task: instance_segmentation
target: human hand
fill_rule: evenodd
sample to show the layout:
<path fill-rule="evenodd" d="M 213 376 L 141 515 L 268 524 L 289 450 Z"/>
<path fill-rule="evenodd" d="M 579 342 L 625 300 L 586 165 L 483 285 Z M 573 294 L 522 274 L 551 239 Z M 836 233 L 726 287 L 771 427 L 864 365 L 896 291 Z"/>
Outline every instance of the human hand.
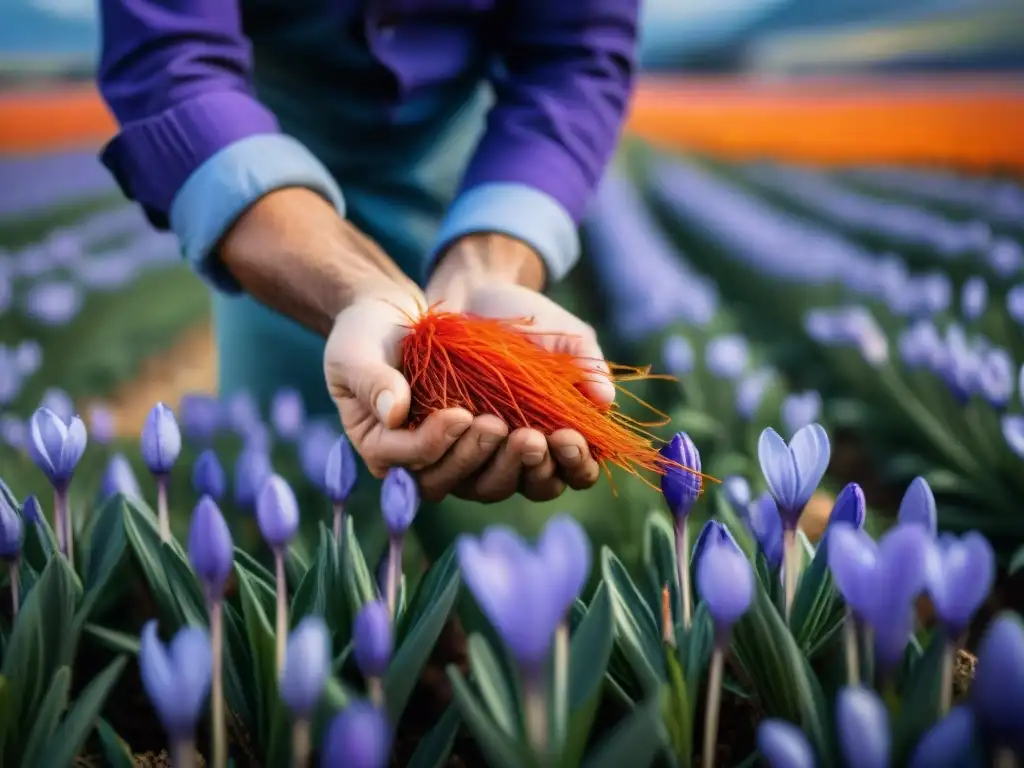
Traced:
<path fill-rule="evenodd" d="M 558 497 L 567 486 L 578 490 L 592 486 L 599 479 L 600 469 L 580 432 L 565 428 L 546 436 L 536 429 L 520 428 L 509 434 L 509 427 L 495 415 L 478 416 L 438 463 L 418 473 L 423 497 L 438 500 L 451 493 L 463 498 L 487 502 L 503 500 L 518 492 L 535 501 L 546 501 Z M 550 349 L 575 355 L 583 368 L 609 371 L 592 328 L 537 291 L 543 282 L 543 266 L 536 254 L 522 243 L 500 235 L 487 234 L 467 237 L 438 267 L 427 288 L 428 302 L 444 301 L 444 309 L 497 318 L 533 318 L 532 332 L 550 332 L 550 336 L 537 334 L 536 342 Z M 594 402 L 610 405 L 616 392 L 607 376 L 594 374 L 584 391 Z"/>

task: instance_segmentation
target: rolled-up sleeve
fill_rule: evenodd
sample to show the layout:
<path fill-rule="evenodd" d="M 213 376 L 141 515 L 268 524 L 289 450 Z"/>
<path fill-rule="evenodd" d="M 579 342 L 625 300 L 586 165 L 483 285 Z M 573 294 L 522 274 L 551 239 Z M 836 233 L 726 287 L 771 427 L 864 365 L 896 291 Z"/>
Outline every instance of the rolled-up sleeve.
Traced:
<path fill-rule="evenodd" d="M 228 229 L 254 202 L 271 191 L 288 186 L 303 186 L 318 192 L 344 212 L 344 200 L 332 176 L 322 163 L 298 141 L 281 133 L 275 116 L 255 98 L 250 81 L 251 48 L 242 32 L 238 0 L 100 0 L 103 44 L 98 77 L 100 92 L 120 125 L 120 131 L 102 152 L 101 158 L 127 196 L 141 205 L 153 226 L 172 229 L 179 238 L 185 257 L 218 288 L 232 293 L 239 288 L 217 259 L 216 247 Z"/>
<path fill-rule="evenodd" d="M 486 130 L 463 179 L 461 190 L 443 222 L 434 258 L 459 237 L 476 232 L 501 232 L 530 244 L 545 261 L 550 279 L 557 280 L 569 272 L 579 256 L 578 224 L 617 142 L 632 90 L 635 71 L 639 0 L 519 0 L 506 3 L 498 37 L 503 71 L 494 81 L 496 101 L 489 115 Z"/>

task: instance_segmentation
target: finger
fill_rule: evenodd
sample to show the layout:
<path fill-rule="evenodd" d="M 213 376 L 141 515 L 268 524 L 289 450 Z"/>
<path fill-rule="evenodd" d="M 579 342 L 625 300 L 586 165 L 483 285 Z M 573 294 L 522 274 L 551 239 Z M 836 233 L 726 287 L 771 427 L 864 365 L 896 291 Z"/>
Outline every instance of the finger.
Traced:
<path fill-rule="evenodd" d="M 491 415 L 482 415 L 473 419 L 471 425 L 437 463 L 428 467 L 419 474 L 419 485 L 423 498 L 429 501 L 439 501 L 450 493 L 469 476 L 478 471 L 497 453 L 508 434 L 508 427 L 499 417 Z"/>
<path fill-rule="evenodd" d="M 364 459 L 379 472 L 381 467 L 404 466 L 414 471 L 418 471 L 441 460 L 450 447 L 470 428 L 474 417 L 466 410 L 453 408 L 438 411 L 432 414 L 413 430 L 379 428 L 367 436 L 363 447 Z"/>
<path fill-rule="evenodd" d="M 525 469 L 541 465 L 547 454 L 547 443 L 542 433 L 536 430 L 523 428 L 515 431 L 509 436 L 486 469 L 481 473 L 475 485 L 475 497 L 482 502 L 492 502 L 502 500 L 511 496 L 517 492 L 521 475 Z"/>
<path fill-rule="evenodd" d="M 524 497 L 535 502 L 546 502 L 558 497 L 565 489 L 566 484 L 558 473 L 558 466 L 549 449 L 544 459 L 538 466 L 526 469 L 522 474 L 520 484 L 520 491 Z"/>
<path fill-rule="evenodd" d="M 593 457 L 585 440 L 578 431 L 567 429 L 560 429 L 551 434 L 548 439 L 550 451 L 558 465 L 560 475 L 571 488 L 578 490 L 589 488 L 597 482 L 600 476 L 600 465 Z"/>
<path fill-rule="evenodd" d="M 585 381 L 581 387 L 581 391 L 596 404 L 604 406 L 612 404 L 615 399 L 616 391 L 612 381 L 610 368 L 598 343 L 592 332 L 580 336 L 575 346 L 576 363 L 584 372 Z"/>

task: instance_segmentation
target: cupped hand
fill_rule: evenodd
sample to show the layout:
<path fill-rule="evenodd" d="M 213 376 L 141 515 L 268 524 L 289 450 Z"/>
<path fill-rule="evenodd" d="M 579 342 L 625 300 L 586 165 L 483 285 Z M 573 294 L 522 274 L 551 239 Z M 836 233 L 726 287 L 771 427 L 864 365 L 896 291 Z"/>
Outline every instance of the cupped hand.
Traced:
<path fill-rule="evenodd" d="M 536 429 L 520 428 L 509 434 L 508 426 L 497 416 L 483 415 L 477 417 L 438 463 L 423 470 L 419 476 L 421 491 L 426 499 L 439 499 L 450 493 L 460 497 L 486 502 L 500 501 L 519 492 L 533 501 L 546 501 L 558 497 L 567 486 L 577 490 L 591 487 L 599 479 L 600 465 L 595 461 L 583 436 L 575 430 L 565 428 L 546 436 Z M 448 282 L 439 290 L 428 289 L 428 300 L 444 302 L 444 309 L 503 319 L 532 318 L 531 333 L 537 343 L 549 349 L 574 355 L 582 368 L 593 372 L 584 391 L 596 404 L 611 404 L 615 395 L 604 357 L 592 328 L 542 294 L 525 287 L 505 281 L 477 281 L 471 286 L 456 280 Z"/>

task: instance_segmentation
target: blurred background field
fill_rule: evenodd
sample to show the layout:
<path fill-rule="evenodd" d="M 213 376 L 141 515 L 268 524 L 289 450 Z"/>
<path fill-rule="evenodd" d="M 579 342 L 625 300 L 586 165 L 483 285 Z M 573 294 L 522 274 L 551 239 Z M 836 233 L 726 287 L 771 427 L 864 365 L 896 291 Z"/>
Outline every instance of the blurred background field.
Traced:
<path fill-rule="evenodd" d="M 836 436 L 832 486 L 853 478 L 864 484 L 870 503 L 892 512 L 909 478 L 925 474 L 940 497 L 946 528 L 980 528 L 998 544 L 1006 564 L 1024 537 L 1021 406 L 1018 376 L 1024 357 L 1024 189 L 1018 180 L 1024 165 L 1024 9 L 1014 0 L 916 0 L 911 2 L 784 0 L 656 0 L 646 3 L 642 77 L 623 147 L 585 226 L 586 257 L 556 295 L 598 327 L 612 359 L 681 374 L 681 384 L 647 382 L 636 390 L 695 436 L 712 474 L 753 476 L 754 438 L 765 424 L 789 432 L 807 420 L 822 420 Z M 94 499 L 109 455 L 122 449 L 143 476 L 135 444 L 146 412 L 159 399 L 178 409 L 217 391 L 207 292 L 180 262 L 173 238 L 152 231 L 95 158 L 114 126 L 91 86 L 97 34 L 92 1 L 8 0 L 0 8 L 0 473 L 20 496 L 45 486 L 24 455 L 27 418 L 41 402 L 89 415 L 110 428 L 110 444 L 88 453 L 75 485 L 79 505 Z M 509 504 L 492 511 L 534 529 L 552 509 L 571 509 L 589 521 L 597 541 L 637 548 L 644 513 L 659 500 L 645 485 L 616 477 L 616 502 L 607 483 L 548 505 Z M 275 439 L 275 465 L 297 479 L 310 504 L 323 505 L 316 493 L 317 453 L 337 426 L 329 420 L 305 424 L 299 436 Z M 244 401 L 223 407 L 224 455 L 233 458 L 261 417 Z M 476 530 L 485 522 L 478 507 L 451 503 L 446 511 L 460 526 Z M 175 499 L 189 499 L 187 470 L 181 470 Z"/>

